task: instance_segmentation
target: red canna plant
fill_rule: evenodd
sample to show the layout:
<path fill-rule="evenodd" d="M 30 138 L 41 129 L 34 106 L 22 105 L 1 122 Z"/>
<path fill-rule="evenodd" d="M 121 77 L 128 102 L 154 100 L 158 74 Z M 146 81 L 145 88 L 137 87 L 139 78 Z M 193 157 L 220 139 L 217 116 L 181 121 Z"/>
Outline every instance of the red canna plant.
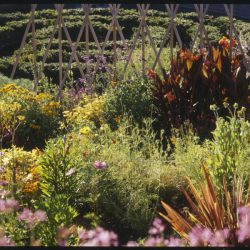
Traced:
<path fill-rule="evenodd" d="M 172 61 L 169 73 L 163 72 L 164 79 L 151 70 L 149 72 L 149 76 L 153 79 L 154 85 L 153 90 L 155 98 L 155 104 L 161 111 L 160 119 L 162 128 L 170 128 L 170 126 L 179 127 L 184 121 L 189 120 L 194 126 L 199 135 L 207 135 L 214 127 L 215 118 L 209 108 L 211 104 L 215 104 L 220 108 L 225 100 L 230 104 L 237 102 L 242 106 L 249 107 L 248 95 L 249 96 L 248 84 L 246 78 L 246 69 L 243 63 L 243 56 L 234 54 L 231 60 L 229 53 L 229 41 L 225 36 L 220 40 L 217 48 L 213 47 L 194 53 L 184 48 L 178 52 L 176 59 Z M 236 41 L 232 45 L 236 47 Z"/>
<path fill-rule="evenodd" d="M 238 209 L 244 205 L 250 206 L 250 179 L 249 181 L 249 185 L 246 193 L 244 193 L 244 183 L 242 179 L 238 179 L 234 184 L 234 190 L 231 194 L 228 190 L 226 181 L 224 179 L 223 191 L 222 195 L 218 195 L 216 191 L 215 186 L 211 180 L 207 169 L 203 165 L 203 169 L 205 180 L 205 185 L 199 184 L 199 189 L 194 186 L 191 180 L 187 178 L 191 194 L 190 196 L 186 190 L 182 189 L 182 190 L 190 206 L 191 210 L 186 218 L 162 201 L 162 205 L 167 214 L 160 213 L 161 216 L 171 224 L 173 229 L 182 237 L 189 240 L 189 234 L 196 225 L 201 227 L 210 229 L 214 232 L 229 228 L 229 242 L 231 245 L 235 245 L 239 244 L 237 236 L 238 227 L 239 227 Z"/>

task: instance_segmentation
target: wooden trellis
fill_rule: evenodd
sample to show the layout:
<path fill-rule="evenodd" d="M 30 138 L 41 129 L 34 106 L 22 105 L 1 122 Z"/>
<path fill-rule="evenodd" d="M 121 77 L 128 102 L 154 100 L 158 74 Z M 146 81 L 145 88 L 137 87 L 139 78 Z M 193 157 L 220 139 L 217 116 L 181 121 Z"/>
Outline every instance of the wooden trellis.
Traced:
<path fill-rule="evenodd" d="M 158 49 L 152 36 L 149 28 L 147 24 L 147 13 L 151 4 L 136 4 L 139 16 L 139 26 L 133 37 L 131 46 L 126 41 L 123 32 L 118 20 L 121 4 L 109 4 L 109 8 L 112 15 L 112 19 L 108 31 L 102 44 L 98 41 L 98 37 L 94 29 L 90 19 L 92 6 L 91 4 L 82 4 L 81 6 L 83 13 L 82 25 L 79 31 L 76 41 L 72 41 L 64 20 L 63 14 L 64 4 L 56 4 L 54 5 L 57 12 L 57 16 L 41 63 L 37 62 L 37 45 L 35 25 L 35 12 L 37 8 L 37 4 L 31 4 L 31 12 L 18 53 L 16 55 L 16 59 L 11 74 L 11 78 L 13 79 L 20 60 L 21 55 L 27 41 L 28 35 L 31 29 L 31 34 L 33 53 L 34 79 L 34 90 L 36 91 L 43 72 L 50 48 L 57 32 L 58 33 L 59 75 L 59 92 L 58 97 L 62 99 L 62 91 L 72 65 L 73 61 L 75 61 L 82 77 L 85 78 L 89 85 L 94 82 L 95 76 L 98 72 L 98 68 L 101 62 L 105 64 L 107 72 L 110 76 L 110 79 L 115 81 L 118 80 L 119 75 L 117 71 L 117 65 L 118 61 L 117 54 L 117 42 L 121 41 L 123 47 L 128 51 L 126 55 L 127 59 L 123 69 L 120 75 L 122 79 L 125 77 L 129 64 L 131 65 L 135 75 L 139 76 L 132 58 L 132 55 L 138 43 L 139 37 L 141 40 L 141 73 L 144 77 L 147 68 L 155 69 L 158 64 L 162 69 L 161 56 L 164 47 L 169 38 L 170 56 L 171 61 L 174 57 L 174 39 L 175 37 L 180 48 L 184 47 L 180 37 L 175 20 L 180 4 L 165 4 L 166 10 L 170 19 L 168 23 L 166 21 L 166 29 Z M 202 49 L 210 44 L 204 21 L 205 16 L 209 8 L 209 4 L 193 4 L 199 19 L 199 24 L 189 50 L 194 49 L 198 36 L 199 38 L 199 48 Z M 232 46 L 234 37 L 236 38 L 239 49 L 242 54 L 245 54 L 240 41 L 239 35 L 234 25 L 233 18 L 234 4 L 224 4 L 225 11 L 229 19 L 230 27 L 229 33 L 230 43 L 229 53 L 232 58 Z M 87 61 L 83 64 L 80 60 L 80 54 L 78 49 L 81 38 L 86 42 L 84 57 L 89 58 L 92 56 L 89 49 L 90 35 L 93 37 L 98 53 L 98 57 L 94 68 L 92 69 Z M 63 66 L 63 60 L 62 37 L 63 31 L 71 50 L 70 59 L 66 64 L 66 67 Z M 104 55 L 107 44 L 111 38 L 113 42 L 113 65 L 111 68 Z M 150 47 L 153 51 L 155 58 L 153 65 L 147 65 L 145 54 L 146 39 L 148 39 Z M 249 72 L 250 70 L 247 55 L 244 55 L 244 62 Z"/>

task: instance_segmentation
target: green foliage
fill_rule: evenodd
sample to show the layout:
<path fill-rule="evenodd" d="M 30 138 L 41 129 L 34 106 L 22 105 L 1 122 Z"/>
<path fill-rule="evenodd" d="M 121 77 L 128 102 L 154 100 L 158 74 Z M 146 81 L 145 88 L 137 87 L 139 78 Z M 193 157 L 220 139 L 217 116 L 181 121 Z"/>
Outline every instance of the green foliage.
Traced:
<path fill-rule="evenodd" d="M 155 214 L 158 204 L 160 195 L 167 196 L 169 201 L 171 196 L 179 197 L 176 191 L 176 183 L 181 182 L 184 177 L 176 174 L 176 168 L 170 164 L 166 163 L 167 157 L 167 153 L 163 151 L 161 141 L 156 139 L 155 134 L 152 129 L 152 120 L 144 120 L 142 130 L 137 126 L 132 126 L 132 122 L 125 119 L 116 131 L 112 132 L 108 126 L 101 127 L 101 132 L 94 141 L 85 143 L 83 139 L 75 142 L 75 147 L 82 148 L 82 159 L 83 174 L 81 178 L 83 183 L 87 183 L 87 185 L 82 185 L 79 192 L 83 197 L 77 203 L 82 205 L 88 213 L 94 212 L 97 216 L 101 215 L 100 221 L 106 225 L 127 228 L 131 229 L 137 233 L 145 234 L 148 227 Z M 97 160 L 104 161 L 108 165 L 107 169 L 100 170 L 93 167 L 93 163 Z"/>
<path fill-rule="evenodd" d="M 4 128 L 1 124 L 1 129 L 7 130 L 11 133 L 12 137 L 11 143 L 13 143 L 13 138 L 15 138 L 14 143 L 19 146 L 23 146 L 26 148 L 30 149 L 35 146 L 42 147 L 44 144 L 46 139 L 53 135 L 58 127 L 58 125 L 60 114 L 60 106 L 59 102 L 55 102 L 53 96 L 48 93 L 41 93 L 37 94 L 24 88 L 14 84 L 5 84 L 0 90 L 1 104 L 2 102 L 1 109 L 3 113 L 2 115 L 2 121 L 9 118 L 12 110 L 12 119 L 8 126 L 6 124 Z M 9 104 L 8 112 L 4 112 L 3 109 L 8 106 Z"/>
<path fill-rule="evenodd" d="M 4 58 L 0 60 L 0 71 L 6 75 L 10 75 L 17 51 L 18 47 L 13 41 L 21 41 L 30 14 L 17 12 L 14 14 L 0 13 L 0 42 L 3 47 L 1 54 Z M 38 62 L 43 57 L 46 46 L 56 18 L 56 10 L 46 9 L 48 10 L 38 10 L 35 14 L 36 23 L 37 53 Z M 178 13 L 175 19 L 177 28 L 184 45 L 188 47 L 192 41 L 199 23 L 198 17 L 196 13 Z M 163 36 L 165 32 L 165 27 L 169 22 L 169 18 L 166 11 L 149 10 L 146 17 L 146 21 L 151 31 L 151 35 L 156 46 L 160 45 Z M 110 9 L 103 8 L 101 9 L 92 9 L 90 16 L 93 27 L 102 48 L 112 17 Z M 119 10 L 118 20 L 123 31 L 124 36 L 128 43 L 130 49 L 134 33 L 137 29 L 139 25 L 139 13 L 134 9 L 122 9 Z M 205 20 L 205 24 L 211 44 L 213 44 L 229 32 L 229 24 L 227 16 L 217 17 L 206 15 Z M 65 9 L 63 15 L 72 41 L 76 41 L 78 33 L 82 24 L 83 16 L 83 9 L 75 9 L 67 10 Z M 17 77 L 24 77 L 32 79 L 33 64 L 30 59 L 32 52 L 31 33 L 28 33 L 29 41 L 25 47 L 22 55 L 20 59 L 20 66 L 17 72 Z M 47 76 L 54 83 L 58 83 L 58 42 L 56 37 L 52 44 L 51 50 L 48 55 L 47 62 L 45 66 L 45 72 Z M 242 37 L 246 39 L 246 44 L 249 44 L 249 24 L 240 20 L 235 20 L 236 29 L 241 31 Z M 63 59 L 65 63 L 64 68 L 69 60 L 71 49 L 63 32 Z M 112 51 L 113 45 L 112 36 L 111 36 L 105 49 L 104 54 L 107 58 L 108 62 L 112 61 L 113 52 Z M 90 35 L 89 53 L 93 56 L 98 54 L 95 41 Z M 78 49 L 84 55 L 86 51 L 86 44 L 80 41 Z M 74 63 L 72 69 L 75 78 L 80 77 L 79 71 Z M 123 48 L 122 41 L 117 41 L 117 48 Z M 146 64 L 151 65 L 150 60 L 155 56 L 152 50 L 152 55 Z M 174 47 L 177 43 L 176 37 L 174 38 Z"/>
<path fill-rule="evenodd" d="M 3 85 L 13 83 L 27 89 L 32 90 L 33 86 L 33 82 L 28 79 L 15 79 L 13 80 L 7 77 L 0 73 L 0 87 L 5 86 Z"/>
<path fill-rule="evenodd" d="M 117 128 L 117 123 L 116 121 L 117 117 L 127 114 L 132 117 L 135 122 L 141 123 L 143 118 L 150 117 L 154 111 L 153 102 L 152 92 L 150 86 L 150 81 L 141 79 L 135 79 L 134 81 L 130 81 L 118 82 L 115 87 L 110 87 L 106 92 L 106 99 L 104 105 L 104 115 L 107 122 L 113 128 Z"/>
<path fill-rule="evenodd" d="M 226 178 L 228 184 L 232 185 L 235 176 L 243 176 L 249 177 L 249 165 L 250 153 L 249 149 L 250 141 L 250 126 L 249 121 L 245 120 L 244 113 L 245 113 L 244 109 L 237 111 L 237 106 L 239 105 L 234 105 L 234 115 L 231 111 L 231 117 L 224 118 L 217 116 L 216 125 L 216 129 L 212 132 L 213 136 L 213 140 L 211 143 L 210 148 L 211 152 L 207 160 L 210 168 L 210 172 L 214 179 L 217 186 L 222 188 L 223 178 Z"/>
<path fill-rule="evenodd" d="M 66 135 L 57 139 L 55 139 L 48 142 L 40 163 L 43 170 L 43 177 L 41 185 L 41 189 L 44 195 L 51 197 L 55 197 L 60 194 L 65 194 L 71 197 L 76 192 L 77 177 L 74 172 L 73 174 L 68 174 L 70 170 L 74 168 L 78 163 L 75 159 L 70 157 L 71 144 L 70 140 L 66 140 Z"/>
<path fill-rule="evenodd" d="M 173 146 L 174 146 L 171 154 L 171 158 L 176 168 L 177 173 L 182 176 L 187 176 L 191 178 L 196 183 L 202 180 L 202 176 L 201 167 L 202 164 L 206 158 L 210 153 L 209 146 L 207 142 L 202 143 L 200 139 L 194 132 L 192 127 L 190 124 L 186 124 L 178 130 L 173 128 L 172 133 L 170 140 Z M 186 183 L 178 183 L 178 187 L 183 185 Z"/>
<path fill-rule="evenodd" d="M 44 223 L 37 226 L 38 235 L 41 240 L 43 245 L 48 246 L 53 246 L 57 245 L 57 234 L 59 226 L 70 227 L 78 214 L 76 210 L 69 204 L 69 199 L 68 195 L 64 194 L 57 194 L 56 196 L 48 197 L 44 197 L 36 206 L 46 211 L 48 219 Z"/>

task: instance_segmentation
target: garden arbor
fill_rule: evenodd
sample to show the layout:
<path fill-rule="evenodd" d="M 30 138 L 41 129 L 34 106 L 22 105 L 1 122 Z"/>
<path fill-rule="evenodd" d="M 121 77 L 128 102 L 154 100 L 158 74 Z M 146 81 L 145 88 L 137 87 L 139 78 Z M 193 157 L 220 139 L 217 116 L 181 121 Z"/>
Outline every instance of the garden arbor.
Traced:
<path fill-rule="evenodd" d="M 34 81 L 34 90 L 36 90 L 43 72 L 44 68 L 53 40 L 56 36 L 58 40 L 59 67 L 58 71 L 59 75 L 59 97 L 61 97 L 62 90 L 66 81 L 71 68 L 72 63 L 75 62 L 82 77 L 87 76 L 87 83 L 89 84 L 93 82 L 99 66 L 101 62 L 106 65 L 106 69 L 111 79 L 115 82 L 119 77 L 124 78 L 129 65 L 131 65 L 135 74 L 145 76 L 147 69 L 154 69 L 158 66 L 162 69 L 162 52 L 167 43 L 170 49 L 169 59 L 171 62 L 175 55 L 175 48 L 174 39 L 176 42 L 176 46 L 182 49 L 183 45 L 175 20 L 181 4 L 165 4 L 164 7 L 169 17 L 169 22 L 166 21 L 166 29 L 160 44 L 156 44 L 147 23 L 147 12 L 153 6 L 149 4 L 137 4 L 136 6 L 138 13 L 139 25 L 133 36 L 132 42 L 128 44 L 124 37 L 123 30 L 119 22 L 119 12 L 121 8 L 121 4 L 109 4 L 108 8 L 112 16 L 110 24 L 103 43 L 98 40 L 98 36 L 91 22 L 91 11 L 94 7 L 90 4 L 82 4 L 82 25 L 79 31 L 76 41 L 73 41 L 71 37 L 64 19 L 64 10 L 65 6 L 62 4 L 55 4 L 54 7 L 57 14 L 42 61 L 38 63 L 37 56 L 37 49 L 36 26 L 35 13 L 37 9 L 37 4 L 32 4 L 30 15 L 23 38 L 14 63 L 11 78 L 15 77 L 16 70 L 18 66 L 22 52 L 28 40 L 28 34 L 31 33 L 31 38 L 33 51 Z M 198 49 L 210 48 L 210 43 L 204 19 L 210 6 L 209 4 L 194 4 L 194 9 L 197 14 L 199 24 L 190 47 L 191 51 Z M 246 48 L 242 46 L 239 34 L 234 25 L 234 4 L 224 4 L 225 13 L 228 17 L 229 27 L 228 35 L 230 42 L 229 54 L 231 58 L 236 51 L 233 50 L 233 43 L 236 39 L 238 52 L 243 55 L 243 63 L 249 72 L 249 58 L 247 57 Z M 79 41 L 85 41 L 85 47 L 84 55 L 87 59 L 91 57 L 89 46 L 90 36 L 94 39 L 98 53 L 98 57 L 94 69 L 91 69 L 87 61 L 84 63 L 80 61 Z M 118 76 L 117 67 L 117 42 L 121 42 L 127 54 L 123 70 L 121 76 Z M 136 69 L 133 59 L 133 53 L 138 43 L 141 47 L 141 61 L 140 70 Z M 63 58 L 62 37 L 65 36 L 71 50 L 70 55 L 70 60 L 66 63 Z M 112 66 L 108 65 L 106 58 L 104 56 L 104 52 L 107 46 L 107 42 L 113 40 L 112 51 Z M 146 43 L 151 48 L 155 59 L 153 65 L 148 65 L 145 50 Z"/>

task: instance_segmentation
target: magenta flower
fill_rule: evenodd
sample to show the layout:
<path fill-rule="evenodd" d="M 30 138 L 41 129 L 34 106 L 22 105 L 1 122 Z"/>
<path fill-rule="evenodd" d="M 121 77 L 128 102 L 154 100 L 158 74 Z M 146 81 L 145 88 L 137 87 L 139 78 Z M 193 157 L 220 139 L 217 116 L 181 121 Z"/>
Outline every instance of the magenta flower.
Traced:
<path fill-rule="evenodd" d="M 163 224 L 161 219 L 157 218 L 155 218 L 152 224 L 152 226 L 149 230 L 149 232 L 148 230 L 149 235 L 157 235 L 162 233 L 165 229 L 165 225 Z"/>
<path fill-rule="evenodd" d="M 15 243 L 11 241 L 11 239 L 6 236 L 2 236 L 1 234 L 0 239 L 0 244 L 1 248 L 3 246 L 15 246 Z"/>
<path fill-rule="evenodd" d="M 106 169 L 107 167 L 107 163 L 102 161 L 95 161 L 94 164 L 94 168 L 99 169 Z"/>
<path fill-rule="evenodd" d="M 42 222 L 46 220 L 47 219 L 46 212 L 45 212 L 41 210 L 37 210 L 37 211 L 33 213 L 32 211 L 27 208 L 24 208 L 22 213 L 19 216 L 19 220 L 20 220 L 24 221 L 28 223 L 29 227 L 35 226 L 38 222 Z"/>
<path fill-rule="evenodd" d="M 17 201 L 13 199 L 9 199 L 5 200 L 1 199 L 0 202 L 0 212 L 7 213 L 11 212 L 14 209 L 18 208 L 19 204 L 18 201 Z"/>
<path fill-rule="evenodd" d="M 164 238 L 162 236 L 158 235 L 156 236 L 149 236 L 146 241 L 145 240 L 144 246 L 152 246 L 150 247 L 159 246 L 163 246 L 164 244 Z"/>
<path fill-rule="evenodd" d="M 228 246 L 227 239 L 228 241 L 229 236 L 229 232 L 230 232 L 228 228 L 224 228 L 226 229 L 219 230 L 215 232 L 214 233 L 214 234 L 210 241 L 210 246 L 215 246 L 219 247 Z"/>
<path fill-rule="evenodd" d="M 165 240 L 164 243 L 165 246 L 172 247 L 176 247 L 185 246 L 184 241 L 179 238 L 170 237 L 170 238 L 169 240 Z"/>
<path fill-rule="evenodd" d="M 190 231 L 188 237 L 189 235 L 190 246 L 207 246 L 213 236 L 213 233 L 211 229 L 207 228 L 203 228 L 199 225 L 197 225 Z"/>
<path fill-rule="evenodd" d="M 7 186 L 8 184 L 8 182 L 6 181 L 0 181 L 0 186 Z"/>
<path fill-rule="evenodd" d="M 196 225 L 191 231 L 189 234 L 190 247 L 191 246 L 228 246 L 227 239 L 228 241 L 229 233 L 229 229 L 226 228 L 221 230 L 218 230 L 214 232 L 209 228 L 202 228 L 200 225 Z"/>
<path fill-rule="evenodd" d="M 241 243 L 243 243 L 249 240 L 250 240 L 250 207 L 244 206 L 246 207 L 242 207 L 238 208 L 239 220 L 239 228 L 236 233 L 238 237 L 238 241 Z"/>
<path fill-rule="evenodd" d="M 66 174 L 66 176 L 70 176 L 76 172 L 74 168 L 71 168 Z"/>
<path fill-rule="evenodd" d="M 70 233 L 68 228 L 66 228 L 62 226 L 58 228 L 57 239 L 57 244 L 60 246 L 66 246 L 67 242 L 67 239 Z"/>
<path fill-rule="evenodd" d="M 110 231 L 107 231 L 102 228 L 99 227 L 94 230 L 85 231 L 87 230 L 85 230 L 81 232 L 79 236 L 80 240 L 80 246 L 118 246 L 118 240 L 117 236 L 114 232 Z"/>

